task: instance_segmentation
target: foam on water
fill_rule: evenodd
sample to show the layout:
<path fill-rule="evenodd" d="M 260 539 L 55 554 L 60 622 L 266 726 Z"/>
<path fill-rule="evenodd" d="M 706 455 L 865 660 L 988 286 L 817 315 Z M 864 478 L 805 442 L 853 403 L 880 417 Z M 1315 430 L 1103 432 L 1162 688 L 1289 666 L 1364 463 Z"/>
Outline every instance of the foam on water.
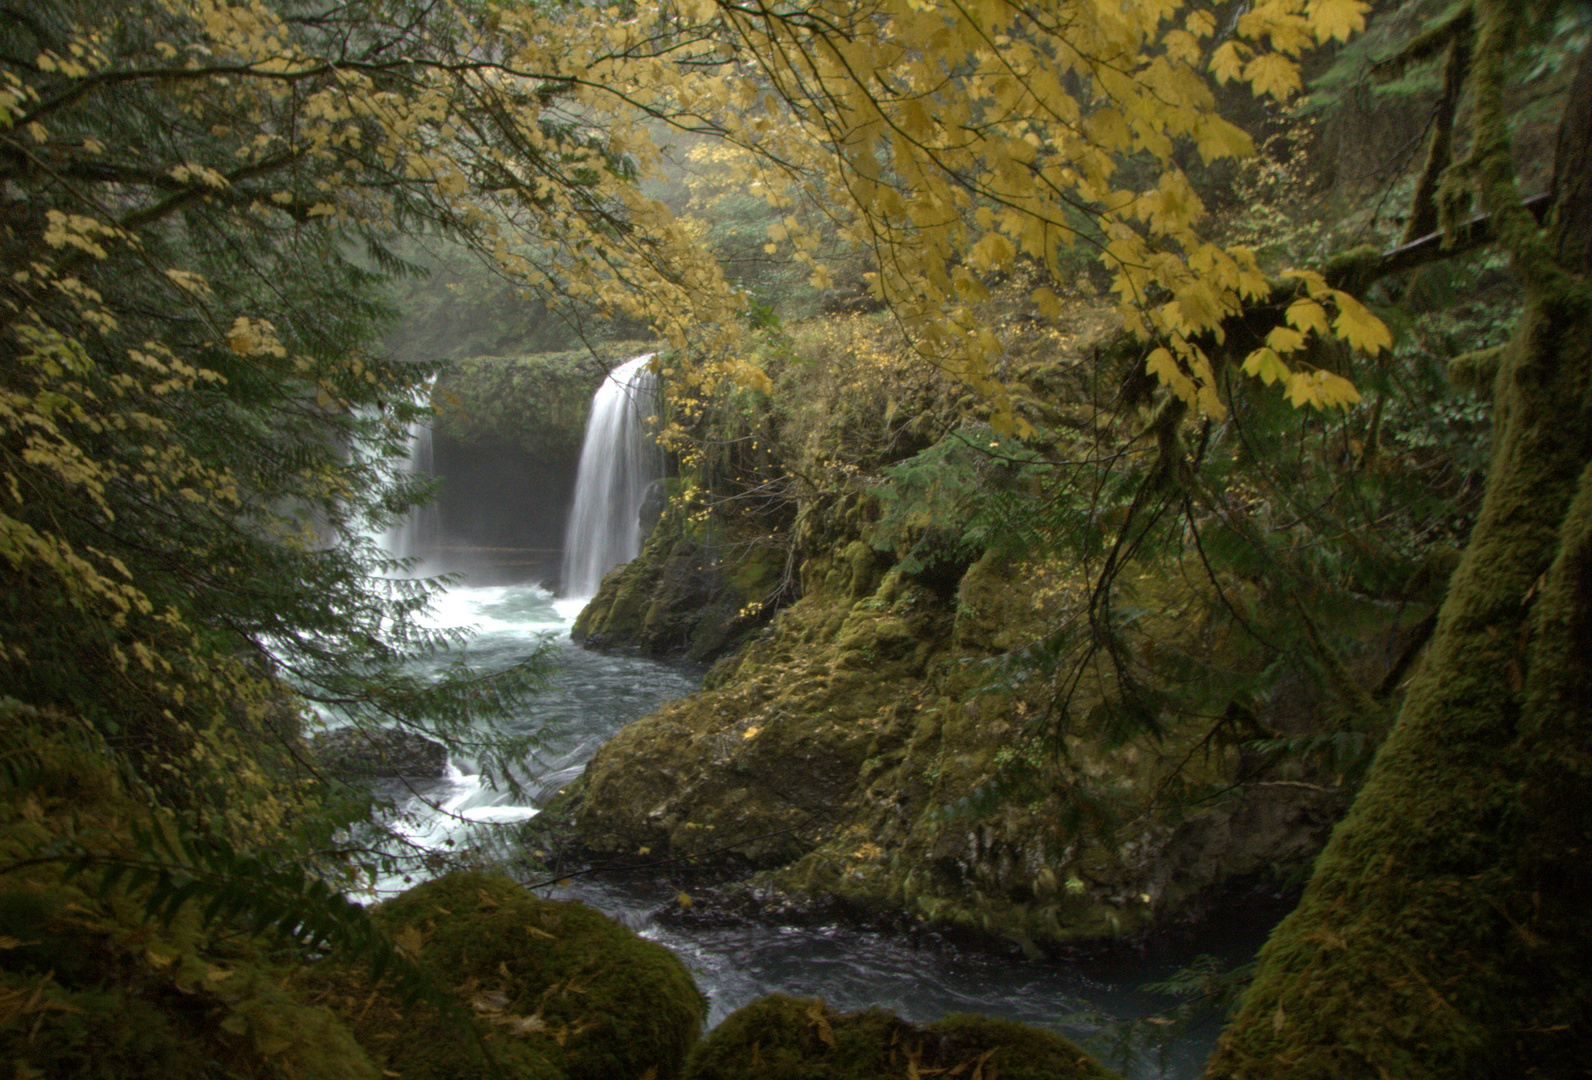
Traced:
<path fill-rule="evenodd" d="M 1071 965 L 958 952 L 905 938 L 834 927 L 688 926 L 658 922 L 657 912 L 673 907 L 680 886 L 661 868 L 655 877 L 627 883 L 583 876 L 554 895 L 582 899 L 680 954 L 709 998 L 709 1026 L 758 995 L 775 991 L 823 997 L 841 1010 L 880 1004 L 920 1022 L 953 1011 L 975 1011 L 1055 1027 L 1066 1014 L 1091 1005 L 1119 1015 L 1165 1009 L 1167 1000 L 1133 990 L 1148 979 L 1163 978 L 1196 951 L 1216 952 L 1238 961 L 1252 954 L 1262 928 L 1241 940 L 1206 941 L 1175 956 L 1130 958 L 1115 964 Z M 570 644 L 566 633 L 582 602 L 556 598 L 536 585 L 457 587 L 436 599 L 430 619 L 433 627 L 474 626 L 478 632 L 465 651 L 488 666 L 524 655 L 551 632 L 560 666 L 549 687 L 508 730 L 542 737 L 541 749 L 525 764 L 521 780 L 529 796 L 519 803 L 487 783 L 476 762 L 451 759 L 442 778 L 417 784 L 390 825 L 414 851 L 510 853 L 516 825 L 539 812 L 529 799 L 543 798 L 574 780 L 597 747 L 625 723 L 693 690 L 701 673 L 635 657 L 594 654 Z M 1195 1075 L 1214 1041 L 1214 1028 L 1176 1041 L 1165 1060 L 1148 1053 L 1124 1072 L 1130 1077 L 1181 1080 Z M 357 899 L 368 902 L 394 895 L 432 873 L 424 860 L 409 860 L 407 871 L 386 874 Z M 1075 1038 L 1085 1031 L 1064 1027 Z"/>
<path fill-rule="evenodd" d="M 567 634 L 575 612 L 566 615 L 548 590 L 533 584 L 497 586 L 457 586 L 435 597 L 424 622 L 434 629 L 471 628 L 479 635 L 506 635 L 533 638 L 550 634 Z"/>

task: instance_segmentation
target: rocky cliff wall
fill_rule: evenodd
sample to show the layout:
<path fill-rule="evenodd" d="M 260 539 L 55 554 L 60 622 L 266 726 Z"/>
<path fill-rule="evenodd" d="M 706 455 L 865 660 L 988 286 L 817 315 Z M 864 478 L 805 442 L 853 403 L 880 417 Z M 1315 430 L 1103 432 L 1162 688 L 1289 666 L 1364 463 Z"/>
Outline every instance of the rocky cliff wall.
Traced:
<path fill-rule="evenodd" d="M 1066 736 L 1058 748 L 1033 735 L 1033 720 L 1053 703 L 1043 685 L 1015 693 L 990 692 L 986 677 L 1007 651 L 1033 639 L 1084 601 L 1065 568 L 980 557 L 946 597 L 857 538 L 803 564 L 809 591 L 741 650 L 716 665 L 704 690 L 628 726 L 595 755 L 575 799 L 574 830 L 585 847 L 617 854 L 662 853 L 735 863 L 752 892 L 777 905 L 803 911 L 838 904 L 871 916 L 961 927 L 1038 946 L 1126 937 L 1197 916 L 1236 882 L 1275 884 L 1311 858 L 1343 804 L 1340 792 L 1279 779 L 1238 788 L 1202 807 L 1156 806 L 1156 795 L 1176 772 L 1178 785 L 1216 789 L 1240 783 L 1246 765 L 1240 750 L 1201 748 L 1208 727 L 1194 722 L 1174 726 L 1158 744 L 1111 744 L 1095 735 Z M 1178 634 L 1176 607 L 1168 607 L 1157 631 Z"/>

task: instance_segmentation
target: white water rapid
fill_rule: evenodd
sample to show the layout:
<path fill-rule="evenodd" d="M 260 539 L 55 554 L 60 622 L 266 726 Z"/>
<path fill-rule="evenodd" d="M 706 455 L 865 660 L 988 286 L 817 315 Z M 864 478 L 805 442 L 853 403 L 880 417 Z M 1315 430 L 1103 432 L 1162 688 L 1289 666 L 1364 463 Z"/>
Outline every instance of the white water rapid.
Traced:
<path fill-rule="evenodd" d="M 666 855 L 658 866 L 621 875 L 585 876 L 542 888 L 551 898 L 581 900 L 677 952 L 709 999 L 708 1027 L 757 997 L 772 992 L 821 997 L 842 1012 L 879 1004 L 920 1023 L 954 1012 L 979 1012 L 1054 1028 L 1074 1038 L 1087 1034 L 1089 1025 L 1066 1022 L 1067 1015 L 1092 1006 L 1117 1015 L 1152 1013 L 1170 1005 L 1169 999 L 1135 990 L 1140 983 L 1165 977 L 1198 950 L 1238 963 L 1251 955 L 1263 931 L 1246 931 L 1092 961 L 1070 963 L 961 951 L 931 937 L 869 931 L 834 925 L 783 926 L 683 919 L 679 894 L 690 886 Z M 517 770 L 529 798 L 519 801 L 486 782 L 475 762 L 455 756 L 443 777 L 386 788 L 401 805 L 390 823 L 410 844 L 400 869 L 379 878 L 360 900 L 386 899 L 436 871 L 448 858 L 517 855 L 515 825 L 537 814 L 537 804 L 578 777 L 593 753 L 623 725 L 699 688 L 701 668 L 581 649 L 567 638 L 573 611 L 536 584 L 503 586 L 453 586 L 440 599 L 429 616 L 435 626 L 472 626 L 476 632 L 464 652 L 484 669 L 514 661 L 552 634 L 558 669 L 549 686 L 501 729 L 504 733 L 539 735 L 540 749 Z M 1211 1026 L 1173 1044 L 1165 1061 L 1151 1050 L 1125 1072 L 1137 1080 L 1189 1080 L 1215 1041 Z M 416 662 L 415 673 L 428 674 L 457 656 L 442 656 Z M 531 876 L 544 883 L 556 873 Z"/>
<path fill-rule="evenodd" d="M 641 543 L 640 513 L 649 486 L 661 476 L 662 462 L 658 447 L 646 428 L 646 420 L 656 412 L 656 378 L 648 366 L 653 353 L 634 358 L 610 372 L 594 396 L 579 463 L 574 499 L 566 532 L 561 591 L 565 597 L 585 599 L 594 595 L 606 571 L 637 556 Z"/>

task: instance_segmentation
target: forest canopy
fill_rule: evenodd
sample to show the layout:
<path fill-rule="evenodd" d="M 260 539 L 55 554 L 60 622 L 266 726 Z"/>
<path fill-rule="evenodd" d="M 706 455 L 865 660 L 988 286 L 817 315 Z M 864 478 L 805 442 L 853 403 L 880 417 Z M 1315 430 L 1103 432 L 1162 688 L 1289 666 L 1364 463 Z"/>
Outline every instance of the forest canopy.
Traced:
<path fill-rule="evenodd" d="M 6 656 L 22 699 L 70 704 L 138 754 L 162 755 L 245 699 L 267 712 L 270 680 L 288 677 L 303 695 L 374 702 L 371 671 L 429 643 L 411 621 L 423 591 L 382 582 L 371 537 L 421 494 L 393 471 L 429 367 L 392 362 L 373 346 L 386 319 L 382 284 L 415 271 L 393 247 L 403 233 L 448 236 L 521 291 L 641 319 L 703 359 L 685 380 L 762 379 L 737 357 L 743 297 L 638 180 L 658 165 L 657 130 L 709 133 L 739 149 L 746 178 L 775 207 L 813 196 L 832 205 L 847 239 L 873 251 L 873 284 L 928 360 L 954 372 L 1013 422 L 993 366 L 998 344 L 972 313 L 984 276 L 1030 258 L 1043 266 L 1076 242 L 1099 248 L 1130 324 L 1146 337 L 1148 368 L 1190 407 L 1221 412 L 1203 336 L 1269 287 L 1246 249 L 1214 246 L 1193 231 L 1201 209 L 1175 159 L 1189 146 L 1208 159 L 1247 152 L 1247 136 L 1217 113 L 1205 69 L 1281 97 L 1297 86 L 1293 57 L 1361 25 L 1364 5 L 1348 0 L 1269 4 L 1243 15 L 1207 58 L 1216 16 L 1177 5 L 1054 11 L 914 5 L 767 11 L 699 4 L 622 18 L 619 9 L 389 3 L 211 5 L 170 0 L 111 10 L 99 4 L 13 5 L 5 34 L 6 556 L 20 596 Z M 1380 348 L 1385 331 L 1351 296 L 1303 270 L 1286 319 L 1243 363 L 1266 380 L 1283 379 L 1296 401 L 1328 405 L 1355 393 L 1332 369 L 1285 361 L 1314 333 Z M 769 230 L 824 277 L 801 228 Z M 1055 295 L 1042 285 L 1032 298 L 1045 311 Z"/>

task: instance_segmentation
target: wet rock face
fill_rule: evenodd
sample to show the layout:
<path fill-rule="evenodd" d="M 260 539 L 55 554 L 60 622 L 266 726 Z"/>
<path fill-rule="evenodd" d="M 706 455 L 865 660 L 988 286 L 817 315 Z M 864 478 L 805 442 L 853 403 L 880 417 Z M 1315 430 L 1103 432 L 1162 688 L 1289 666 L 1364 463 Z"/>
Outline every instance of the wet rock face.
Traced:
<path fill-rule="evenodd" d="M 578 460 L 592 395 L 606 376 L 607 366 L 585 354 L 574 353 L 518 357 L 478 357 L 461 361 L 436 384 L 433 397 L 437 407 L 436 432 L 466 445 L 505 443 L 537 458 L 561 461 Z"/>
<path fill-rule="evenodd" d="M 448 753 L 442 744 L 414 732 L 397 729 L 367 729 L 348 727 L 324 733 L 310 741 L 311 750 L 320 767 L 332 775 L 342 779 L 371 779 L 409 777 L 437 778 L 445 774 Z"/>
<path fill-rule="evenodd" d="M 572 630 L 573 640 L 595 649 L 633 648 L 648 656 L 682 656 L 700 662 L 714 661 L 740 646 L 768 617 L 756 603 L 770 592 L 786 562 L 783 548 L 759 538 L 742 539 L 721 535 L 691 534 L 679 514 L 666 514 L 655 522 L 637 559 L 610 572 L 587 608 L 581 612 Z"/>
<path fill-rule="evenodd" d="M 648 349 L 643 342 L 606 346 L 600 358 L 583 351 L 522 356 L 474 357 L 459 361 L 439 379 L 433 391 L 435 473 L 443 479 L 437 503 L 452 565 L 502 567 L 522 579 L 556 575 L 591 400 L 610 368 Z"/>

